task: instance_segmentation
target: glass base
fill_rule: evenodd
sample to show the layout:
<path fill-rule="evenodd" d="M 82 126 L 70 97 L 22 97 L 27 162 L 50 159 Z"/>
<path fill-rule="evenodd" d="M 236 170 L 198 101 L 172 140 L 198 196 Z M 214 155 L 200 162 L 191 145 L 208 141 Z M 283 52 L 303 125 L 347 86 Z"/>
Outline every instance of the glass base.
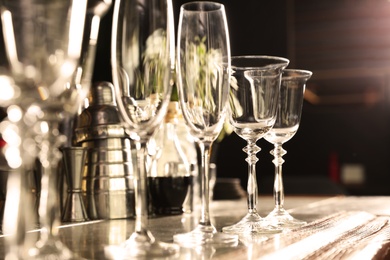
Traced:
<path fill-rule="evenodd" d="M 238 245 L 238 236 L 229 234 L 218 233 L 215 228 L 211 225 L 204 225 L 200 224 L 192 231 L 187 233 L 179 234 L 174 235 L 173 240 L 177 243 L 184 247 L 193 247 L 202 245 L 225 246 L 234 246 Z"/>
<path fill-rule="evenodd" d="M 126 259 L 141 258 L 145 259 L 156 258 L 163 258 L 167 257 L 172 256 L 178 253 L 180 249 L 178 245 L 174 244 L 157 241 L 153 237 L 150 232 L 146 231 L 146 234 L 142 234 L 135 232 L 130 236 L 130 238 L 121 245 L 113 246 L 109 246 L 105 247 L 105 256 L 109 259 Z"/>
<path fill-rule="evenodd" d="M 276 226 L 275 226 L 268 221 L 267 221 L 263 218 L 261 218 L 257 212 L 251 212 L 253 213 L 248 213 L 244 218 L 237 223 L 233 225 L 225 227 L 221 230 L 225 233 L 231 233 L 240 234 L 247 233 L 270 234 L 278 233 L 282 232 L 282 229 Z"/>
<path fill-rule="evenodd" d="M 29 258 L 41 260 L 51 259 L 54 260 L 63 260 L 78 259 L 82 259 L 79 257 L 74 256 L 72 252 L 60 241 L 54 238 L 46 241 L 38 241 L 36 245 L 36 247 L 29 249 L 28 254 Z"/>
<path fill-rule="evenodd" d="M 295 218 L 288 213 L 285 209 L 281 208 L 275 208 L 274 210 L 267 215 L 264 219 L 270 222 L 274 225 L 281 228 L 293 228 L 301 226 L 307 224 L 307 222 Z"/>

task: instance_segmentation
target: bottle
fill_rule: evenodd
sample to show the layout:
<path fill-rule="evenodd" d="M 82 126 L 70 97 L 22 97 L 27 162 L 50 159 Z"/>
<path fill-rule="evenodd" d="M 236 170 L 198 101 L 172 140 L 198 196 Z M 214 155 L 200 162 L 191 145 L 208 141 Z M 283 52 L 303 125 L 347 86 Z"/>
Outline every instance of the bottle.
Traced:
<path fill-rule="evenodd" d="M 181 214 L 184 212 L 191 212 L 193 208 L 194 192 L 194 175 L 197 174 L 197 159 L 195 146 L 189 134 L 181 114 L 178 102 L 171 101 L 164 122 L 157 131 L 150 145 L 155 148 L 154 161 L 150 169 L 148 177 L 149 187 L 149 193 L 153 211 L 156 215 L 172 215 Z"/>
<path fill-rule="evenodd" d="M 191 213 L 195 211 L 196 205 L 200 205 L 200 181 L 198 169 L 198 157 L 195 143 L 194 139 L 189 132 L 180 109 L 179 107 L 178 111 L 176 128 L 176 132 L 179 139 L 185 155 L 189 164 L 190 176 L 190 180 L 191 180 L 187 196 L 185 200 L 183 205 L 183 209 L 184 213 Z"/>

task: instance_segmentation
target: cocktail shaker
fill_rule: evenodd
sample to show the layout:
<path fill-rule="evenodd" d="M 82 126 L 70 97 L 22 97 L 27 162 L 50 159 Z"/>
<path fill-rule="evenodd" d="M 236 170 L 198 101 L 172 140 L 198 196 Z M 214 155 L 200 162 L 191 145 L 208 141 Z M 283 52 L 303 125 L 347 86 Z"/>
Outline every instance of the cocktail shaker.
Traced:
<path fill-rule="evenodd" d="M 101 82 L 96 84 L 91 88 L 88 100 L 90 105 L 84 109 L 77 120 L 75 131 L 76 143 L 87 149 L 86 167 L 82 182 L 82 190 L 85 195 L 86 207 L 90 219 L 109 219 L 126 218 L 134 216 L 135 209 L 134 203 L 133 168 L 132 149 L 130 139 L 125 130 L 121 124 L 113 93 L 113 85 L 108 82 Z"/>

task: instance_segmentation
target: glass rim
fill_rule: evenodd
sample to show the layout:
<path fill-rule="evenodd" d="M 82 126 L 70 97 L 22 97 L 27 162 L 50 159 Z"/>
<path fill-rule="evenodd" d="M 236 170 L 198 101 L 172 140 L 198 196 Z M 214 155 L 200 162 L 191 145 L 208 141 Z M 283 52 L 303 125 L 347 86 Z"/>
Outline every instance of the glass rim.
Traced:
<path fill-rule="evenodd" d="M 300 69 L 284 69 L 282 73 L 282 78 L 286 79 L 293 78 L 310 78 L 313 74 L 313 72 L 308 70 Z"/>
<path fill-rule="evenodd" d="M 238 56 L 231 56 L 231 67 L 234 69 L 238 69 L 253 70 L 251 69 L 261 70 L 262 68 L 266 69 L 273 66 L 274 65 L 278 67 L 287 67 L 290 62 L 290 60 L 286 58 L 277 56 L 261 55 L 240 55 Z M 233 63 L 237 60 L 248 61 L 248 65 L 240 65 L 238 66 Z M 264 61 L 275 61 L 268 64 Z M 264 62 L 260 63 L 261 59 Z"/>
<path fill-rule="evenodd" d="M 188 2 L 181 5 L 181 10 L 183 10 L 187 12 L 195 12 L 193 13 L 200 12 L 212 12 L 217 11 L 224 10 L 224 6 L 222 3 L 210 1 L 191 1 L 193 2 Z"/>

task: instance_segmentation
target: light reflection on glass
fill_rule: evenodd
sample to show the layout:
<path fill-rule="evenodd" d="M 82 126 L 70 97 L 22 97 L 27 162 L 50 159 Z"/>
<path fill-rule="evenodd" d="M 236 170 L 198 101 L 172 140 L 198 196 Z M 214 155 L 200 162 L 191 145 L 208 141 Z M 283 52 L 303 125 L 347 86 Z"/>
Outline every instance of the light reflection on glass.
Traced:
<path fill-rule="evenodd" d="M 20 153 L 21 137 L 20 139 L 19 132 L 19 128 L 14 124 L 8 121 L 3 121 L 0 126 L 0 131 L 2 135 L 2 137 L 7 144 L 4 148 L 4 155 L 10 168 L 15 169 L 19 168 L 22 164 L 22 159 Z"/>
<path fill-rule="evenodd" d="M 12 16 L 11 12 L 7 10 L 3 10 L 2 13 L 1 17 L 2 17 L 3 30 L 4 38 L 8 40 L 6 41 L 5 41 L 7 52 L 8 57 L 12 67 L 18 72 L 21 73 L 22 69 L 22 67 L 18 60 L 15 38 L 13 25 Z"/>
<path fill-rule="evenodd" d="M 8 163 L 9 167 L 13 168 L 11 169 L 16 169 L 22 166 L 22 160 L 19 151 L 20 150 L 16 147 L 11 146 L 11 147 L 6 148 L 5 153 L 5 157 Z M 8 199 L 8 196 L 7 197 Z"/>
<path fill-rule="evenodd" d="M 73 1 L 70 17 L 71 17 L 70 21 L 69 38 L 68 55 L 71 57 L 79 57 L 80 55 L 80 49 L 82 38 L 83 37 L 72 37 L 72 35 L 83 35 L 84 26 L 86 10 L 87 7 L 86 0 L 80 0 L 76 1 Z"/>

